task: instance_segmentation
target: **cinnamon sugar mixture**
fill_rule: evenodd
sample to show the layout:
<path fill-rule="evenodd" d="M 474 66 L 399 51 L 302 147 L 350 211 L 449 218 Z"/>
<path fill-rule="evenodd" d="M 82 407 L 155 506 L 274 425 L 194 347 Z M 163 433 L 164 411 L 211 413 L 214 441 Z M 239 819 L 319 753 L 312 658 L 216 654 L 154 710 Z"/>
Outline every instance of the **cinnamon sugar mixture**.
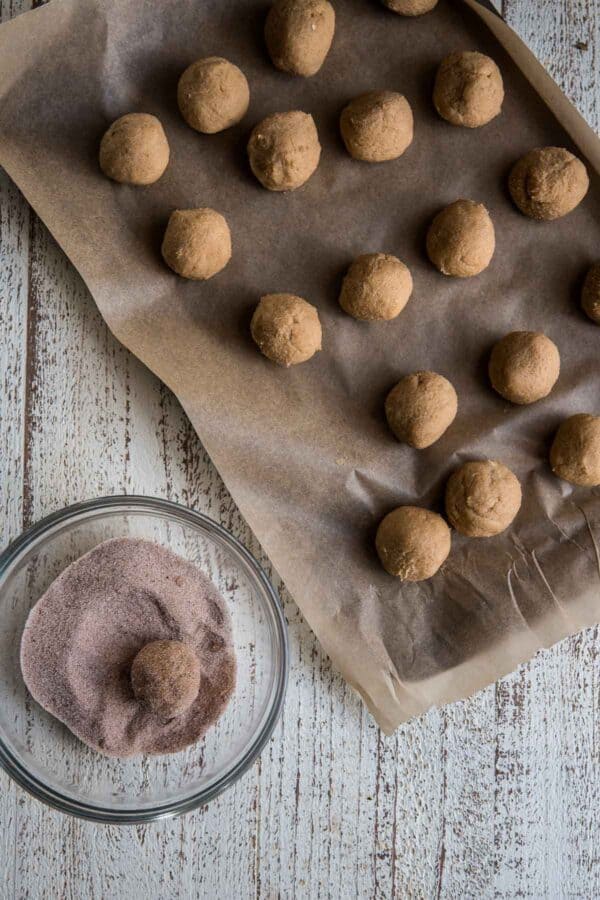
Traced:
<path fill-rule="evenodd" d="M 84 742 L 104 754 L 114 756 L 173 753 L 198 740 L 222 714 L 234 690 L 236 667 L 230 619 L 224 600 L 207 577 L 197 567 L 167 549 L 148 541 L 124 538 L 103 542 L 65 569 L 31 610 L 21 642 L 21 664 L 24 680 L 33 697 Z M 130 684 L 130 668 L 134 657 L 145 644 L 158 640 L 179 640 L 191 644 L 199 658 L 201 674 L 200 691 L 191 706 L 182 714 L 170 719 L 159 718 L 136 701 Z"/>

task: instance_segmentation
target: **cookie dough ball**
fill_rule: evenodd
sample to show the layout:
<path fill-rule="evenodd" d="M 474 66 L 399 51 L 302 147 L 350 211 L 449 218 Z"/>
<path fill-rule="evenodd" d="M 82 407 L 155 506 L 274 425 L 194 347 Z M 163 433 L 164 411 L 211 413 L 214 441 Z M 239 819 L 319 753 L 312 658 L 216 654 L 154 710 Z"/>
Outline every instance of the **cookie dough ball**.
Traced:
<path fill-rule="evenodd" d="M 335 28 L 335 11 L 329 0 L 276 0 L 268 14 L 265 26 L 265 38 L 269 54 L 275 67 L 291 74 L 308 77 L 317 73 L 323 64 L 331 46 Z"/>
<path fill-rule="evenodd" d="M 523 214 L 537 220 L 552 220 L 562 217 L 576 208 L 586 195 L 589 185 L 589 179 L 585 165 L 566 149 L 554 147 L 531 150 L 515 164 L 509 176 L 509 188 L 513 201 Z"/>
<path fill-rule="evenodd" d="M 376 549 L 383 567 L 388 573 L 405 581 L 417 582 L 430 578 L 436 573 L 447 558 L 451 547 L 451 537 L 450 530 L 441 516 L 428 510 L 410 506 L 403 506 L 394 510 L 385 517 L 380 524 L 376 536 Z"/>
<path fill-rule="evenodd" d="M 590 319 L 600 325 L 600 263 L 595 263 L 589 270 L 586 276 L 582 291 L 581 303 L 583 309 Z"/>
<path fill-rule="evenodd" d="M 430 446 L 440 438 L 456 417 L 458 401 L 455 389 L 447 379 L 437 373 L 428 371 L 420 371 L 404 377 L 388 394 L 385 404 L 385 412 L 389 427 L 398 439 L 417 449 L 422 449 Z"/>
<path fill-rule="evenodd" d="M 585 486 L 600 486 L 600 418 L 589 414 L 577 414 L 567 419 L 560 425 L 551 447 L 550 460 L 552 471 L 559 477 L 576 485 Z"/>
<path fill-rule="evenodd" d="M 99 164 L 103 173 L 116 182 L 137 185 L 148 185 L 154 183 L 161 177 L 168 165 L 170 152 L 168 141 L 161 123 L 155 116 L 143 113 L 132 113 L 123 116 L 115 121 L 106 132 L 101 141 L 99 155 Z"/>
<path fill-rule="evenodd" d="M 372 91 L 359 96 L 351 101 L 342 111 L 340 119 L 340 130 L 348 153 L 355 159 L 370 162 L 379 162 L 392 160 L 401 156 L 413 141 L 413 114 L 409 103 L 403 95 L 390 91 Z"/>
<path fill-rule="evenodd" d="M 239 122 L 247 112 L 250 97 L 248 82 L 243 72 L 235 65 L 222 57 L 208 57 L 195 61 L 184 71 L 179 80 L 177 94 L 179 109 L 187 124 L 198 132 L 209 134 L 220 132 Z"/>
<path fill-rule="evenodd" d="M 175 640 L 159 640 L 147 644 L 138 652 L 133 661 L 130 674 L 132 689 L 137 700 L 150 711 L 159 717 L 169 719 L 180 715 L 190 707 L 198 695 L 200 684 L 200 663 L 194 649 L 188 644 Z"/>
<path fill-rule="evenodd" d="M 547 396 L 551 391 L 559 377 L 560 367 L 560 357 L 558 349 L 552 340 L 541 333 L 524 331 L 510 333 L 497 342 L 492 351 L 489 363 L 489 374 L 492 385 L 499 394 L 510 402 L 523 405 L 533 403 Z"/>
<path fill-rule="evenodd" d="M 478 275 L 487 268 L 493 256 L 495 248 L 495 233 L 493 224 L 485 205 L 469 200 L 460 199 L 448 206 L 435 217 L 429 229 L 427 237 L 427 250 L 430 260 L 442 274 L 458 277 L 470 277 Z"/>
<path fill-rule="evenodd" d="M 251 169 L 256 177 L 265 188 L 274 191 L 289 191 L 297 189 L 305 183 L 315 171 L 319 163 L 321 148 L 315 123 L 311 115 L 300 111 L 290 111 L 269 116 L 256 126 L 252 132 L 248 145 L 248 152 Z"/>
<path fill-rule="evenodd" d="M 413 282 L 410 271 L 406 265 L 394 256 L 381 253 L 360 255 L 351 265 L 343 281 L 339 299 L 340 305 L 345 312 L 357 319 L 369 321 L 393 319 L 403 310 L 412 292 Z"/>
<path fill-rule="evenodd" d="M 176 210 L 171 214 L 162 243 L 162 255 L 168 266 L 179 275 L 185 278 L 197 280 L 209 279 L 223 269 L 230 260 L 232 251 L 230 230 L 225 219 L 221 214 L 209 208 Z"/>
<path fill-rule="evenodd" d="M 454 125 L 475 128 L 483 126 L 500 114 L 504 96 L 503 80 L 499 68 L 491 58 L 479 52 L 468 51 L 452 53 L 443 60 L 439 67 L 436 78 L 433 97 L 435 107 L 442 118 Z"/>
<path fill-rule="evenodd" d="M 447 484 L 445 501 L 447 515 L 453 527 L 458 531 L 470 537 L 487 537 L 499 534 L 509 526 L 516 516 L 521 506 L 522 495 L 520 483 L 510 469 L 496 461 L 486 460 L 466 463 L 453 473 Z"/>
<path fill-rule="evenodd" d="M 251 335 L 264 356 L 278 364 L 287 367 L 307 361 L 321 348 L 322 331 L 317 309 L 301 297 L 285 293 L 263 295 L 254 313 L 251 322 Z"/>
<path fill-rule="evenodd" d="M 382 0 L 385 6 L 400 15 L 413 17 L 422 15 L 434 9 L 437 4 L 438 0 Z"/>

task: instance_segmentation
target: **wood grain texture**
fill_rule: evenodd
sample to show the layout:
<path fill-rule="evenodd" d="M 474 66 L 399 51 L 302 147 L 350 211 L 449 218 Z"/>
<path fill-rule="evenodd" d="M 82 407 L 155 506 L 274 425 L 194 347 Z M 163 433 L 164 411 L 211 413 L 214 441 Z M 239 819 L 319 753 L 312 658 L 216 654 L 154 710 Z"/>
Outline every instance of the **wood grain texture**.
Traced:
<path fill-rule="evenodd" d="M 292 670 L 284 716 L 258 764 L 229 793 L 184 819 L 137 828 L 100 827 L 65 818 L 33 801 L 0 774 L 0 898 L 155 899 L 180 898 L 457 898 L 591 898 L 600 896 L 599 825 L 600 759 L 598 659 L 600 634 L 593 628 L 540 655 L 513 675 L 466 701 L 427 714 L 384 739 L 354 694 L 332 670 L 297 608 L 282 589 L 291 638 Z M 80 279 L 9 181 L 0 174 L 0 508 L 3 546 L 29 523 L 67 503 L 101 494 L 141 492 L 170 498 L 206 512 L 227 527 L 254 552 L 281 588 L 173 396 L 109 335 Z M 600 123 L 600 13 L 596 0 L 506 0 L 504 13 L 597 130 Z M 29 7 L 29 0 L 0 0 L 4 20 Z"/>
<path fill-rule="evenodd" d="M 600 754 L 597 716 L 599 699 L 597 674 L 600 631 L 596 627 L 563 642 L 551 650 L 539 654 L 530 664 L 496 686 L 495 844 L 496 852 L 495 879 L 504 897 L 600 897 L 600 869 L 597 852 L 590 845 L 590 835 L 596 832 L 593 809 L 600 789 Z M 560 0 L 529 3 L 508 0 L 503 11 L 509 23 L 517 30 L 596 131 L 600 130 L 600 7 L 586 0 Z"/>
<path fill-rule="evenodd" d="M 0 386 L 2 399 L 0 403 L 0 528 L 2 547 L 19 534 L 22 524 L 23 445 L 25 397 L 25 360 L 27 309 L 29 233 L 30 212 L 16 189 L 0 170 Z M 24 801 L 22 793 L 3 775 L 0 782 L 0 896 L 15 896 L 14 861 L 19 807 Z"/>

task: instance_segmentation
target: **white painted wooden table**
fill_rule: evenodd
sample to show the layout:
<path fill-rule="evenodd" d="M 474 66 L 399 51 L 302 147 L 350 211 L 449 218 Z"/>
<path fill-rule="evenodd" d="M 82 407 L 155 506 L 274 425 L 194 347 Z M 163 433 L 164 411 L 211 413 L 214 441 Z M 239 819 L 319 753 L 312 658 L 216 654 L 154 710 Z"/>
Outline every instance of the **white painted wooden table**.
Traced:
<path fill-rule="evenodd" d="M 259 763 L 235 787 L 208 807 L 184 818 L 138 828 L 101 827 L 67 818 L 38 804 L 0 774 L 0 897 L 147 900 L 177 898 L 437 898 L 600 898 L 600 632 L 596 628 L 569 639 L 467 702 L 433 711 L 384 739 L 353 693 L 333 671 L 291 599 L 283 591 L 292 647 L 291 681 L 283 717 Z M 167 497 L 206 512 L 229 528 L 269 567 L 173 396 L 109 335 L 79 277 L 9 180 L 0 171 L 0 542 L 2 546 L 40 517 L 69 503 L 104 494 L 137 492 Z M 505 0 L 504 13 L 597 130 L 600 122 L 600 5 L 598 0 Z M 0 0 L 3 20 L 29 8 L 30 0 Z"/>

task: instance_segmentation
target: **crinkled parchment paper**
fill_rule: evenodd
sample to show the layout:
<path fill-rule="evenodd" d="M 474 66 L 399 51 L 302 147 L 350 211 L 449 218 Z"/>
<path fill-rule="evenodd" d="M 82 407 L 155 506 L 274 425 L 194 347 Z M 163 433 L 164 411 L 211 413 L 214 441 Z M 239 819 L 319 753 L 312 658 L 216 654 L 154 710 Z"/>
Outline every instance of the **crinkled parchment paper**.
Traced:
<path fill-rule="evenodd" d="M 260 38 L 266 3 L 255 0 L 57 0 L 0 27 L 0 161 L 83 276 L 112 332 L 175 391 L 233 496 L 327 651 L 386 731 L 433 705 L 463 697 L 506 673 L 540 648 L 600 619 L 600 491 L 575 489 L 551 476 L 547 462 L 548 443 L 560 419 L 577 411 L 600 412 L 600 331 L 578 311 L 577 293 L 585 268 L 600 255 L 597 184 L 577 211 L 557 223 L 534 223 L 513 209 L 505 189 L 507 170 L 521 153 L 543 144 L 573 145 L 539 95 L 544 96 L 593 166 L 600 168 L 598 140 L 502 21 L 472 0 L 441 0 L 437 10 L 421 19 L 402 19 L 372 0 L 338 0 L 335 43 L 321 73 L 312 79 L 290 78 L 271 67 Z M 452 556 L 433 581 L 403 586 L 381 570 L 372 547 L 379 518 L 401 502 L 440 508 L 446 476 L 463 460 L 481 457 L 499 458 L 517 473 L 524 486 L 524 509 L 509 531 L 496 539 L 468 540 L 454 534 Z M 314 114 L 324 148 L 319 171 L 301 190 L 287 196 L 263 190 L 249 173 L 244 148 L 250 127 L 270 112 L 296 108 Z M 475 47 L 497 59 L 508 91 L 502 116 L 478 132 L 453 128 L 437 117 L 430 99 L 435 66 L 447 52 Z M 241 65 L 249 79 L 253 99 L 244 122 L 219 136 L 201 136 L 187 127 L 176 112 L 175 91 L 178 75 L 195 57 L 221 54 Z M 340 111 L 349 98 L 372 87 L 404 91 L 415 111 L 415 141 L 403 158 L 380 166 L 357 163 L 346 155 L 336 129 Z M 560 347 L 564 368 L 552 398 L 528 408 L 511 407 L 489 389 L 484 371 L 491 344 L 512 329 L 543 329 Z M 436 210 L 460 196 L 486 202 L 497 229 L 497 250 L 490 269 L 475 279 L 453 281 L 438 274 L 424 257 L 425 228 Z M 417 452 L 392 440 L 382 415 L 383 398 L 400 376 L 417 368 L 432 368 L 451 378 L 459 394 L 459 416 L 450 431 L 429 450 Z M 262 358 L 249 338 L 249 317 L 260 294 L 272 291 L 294 291 L 318 306 L 324 327 L 324 351 L 305 365 L 282 371 Z M 113 185 L 97 170 L 97 141 L 113 118 L 134 110 L 156 113 L 166 125 L 173 161 L 159 184 L 143 189 Z M 162 232 L 173 207 L 216 206 L 232 224 L 234 259 L 220 275 L 204 284 L 183 281 L 164 268 L 159 251 Z M 341 274 L 354 256 L 365 251 L 390 251 L 409 263 L 416 287 L 405 312 L 392 323 L 361 324 L 342 314 L 336 303 Z M 496 38 L 517 58 L 520 70 Z"/>

